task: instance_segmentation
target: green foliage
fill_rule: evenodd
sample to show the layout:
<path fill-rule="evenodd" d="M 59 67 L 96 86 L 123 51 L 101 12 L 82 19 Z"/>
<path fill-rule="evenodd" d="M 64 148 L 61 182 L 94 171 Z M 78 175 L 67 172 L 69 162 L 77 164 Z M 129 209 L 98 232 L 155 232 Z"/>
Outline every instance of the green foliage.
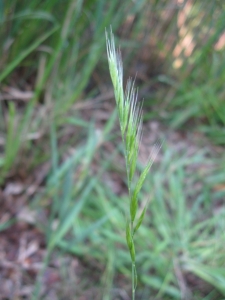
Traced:
<path fill-rule="evenodd" d="M 3 85 L 11 85 L 11 76 L 17 76 L 16 87 L 23 86 L 25 83 L 32 88 L 33 95 L 20 116 L 19 106 L 14 105 L 17 118 L 10 116 L 10 124 L 14 121 L 14 138 L 9 145 L 8 136 L 10 136 L 10 125 L 1 120 L 0 127 L 6 138 L 6 147 L 4 156 L 1 161 L 2 171 L 2 181 L 16 160 L 20 149 L 30 150 L 27 136 L 37 131 L 46 131 L 51 120 L 42 121 L 42 115 L 38 109 L 40 101 L 48 102 L 48 106 L 51 111 L 51 119 L 56 119 L 58 124 L 62 122 L 62 118 L 70 109 L 79 98 L 89 82 L 92 73 L 104 50 L 104 29 L 111 23 L 116 29 L 123 18 L 123 11 L 129 9 L 126 5 L 120 10 L 116 10 L 120 1 L 115 1 L 108 7 L 108 1 L 78 1 L 72 0 L 64 2 L 54 0 L 41 2 L 35 0 L 31 1 L 6 1 L 3 6 L 1 23 L 0 38 L 2 45 L 0 60 L 0 80 Z M 3 114 L 4 106 L 0 113 Z M 90 39 L 90 31 L 93 32 Z M 22 79 L 19 73 L 23 74 Z M 10 147 L 10 155 L 8 152 Z"/>
<path fill-rule="evenodd" d="M 167 71 L 160 74 L 154 79 L 162 84 L 156 100 L 160 97 L 161 107 L 164 112 L 160 111 L 159 115 L 173 128 L 181 128 L 191 124 L 198 125 L 202 132 L 210 137 L 214 143 L 224 144 L 224 114 L 225 108 L 224 101 L 225 87 L 224 89 L 225 67 L 224 45 L 221 49 L 216 43 L 224 44 L 225 11 L 222 1 L 196 1 L 177 10 L 178 19 L 177 23 L 170 22 L 170 27 L 165 31 L 160 31 L 160 36 L 156 42 L 158 50 L 162 39 L 167 46 L 168 51 L 164 54 L 168 64 Z M 169 42 L 172 36 L 176 36 L 173 44 Z M 164 93 L 162 87 L 167 86 Z"/>
<path fill-rule="evenodd" d="M 24 184 L 33 185 L 35 168 L 43 163 L 51 167 L 33 196 L 25 192 L 20 196 L 26 198 L 26 205 L 31 204 L 39 217 L 34 225 L 42 231 L 46 238 L 47 255 L 43 265 L 47 267 L 51 253 L 71 253 L 83 261 L 94 262 L 94 270 L 99 269 L 99 291 L 103 290 L 98 299 L 110 300 L 116 297 L 116 287 L 126 290 L 126 278 L 130 278 L 130 258 L 137 263 L 139 289 L 135 292 L 138 299 L 170 299 L 216 300 L 225 298 L 224 249 L 224 168 L 223 147 L 214 147 L 210 142 L 224 146 L 225 113 L 224 96 L 225 62 L 224 49 L 215 48 L 224 31 L 224 3 L 220 1 L 185 1 L 181 4 L 172 4 L 165 0 L 139 1 L 114 1 L 109 3 L 105 0 L 69 1 L 56 0 L 44 1 L 31 0 L 13 1 L 0 1 L 0 82 L 0 183 L 4 198 L 7 185 L 10 181 L 20 179 L 20 170 L 25 171 Z M 138 164 L 139 144 L 141 135 L 142 103 L 138 100 L 133 81 L 129 79 L 124 91 L 123 71 L 120 53 L 116 51 L 110 35 L 108 47 L 110 73 L 115 90 L 117 109 L 95 125 L 95 113 L 90 121 L 85 109 L 90 105 L 96 111 L 95 100 L 86 102 L 82 99 L 92 99 L 105 89 L 105 29 L 111 25 L 117 34 L 127 70 L 133 74 L 137 71 L 136 81 L 140 87 L 139 92 L 144 99 L 144 120 L 160 118 L 166 126 L 156 134 L 165 140 L 163 153 L 151 176 L 147 176 L 158 147 L 154 152 L 144 168 Z M 178 145 L 171 145 L 170 132 L 174 129 L 185 133 L 180 140 L 194 139 L 183 153 Z M 121 148 L 114 125 L 118 114 L 125 153 L 127 169 L 117 162 Z M 2 96 L 12 88 L 31 93 L 31 98 L 23 101 Z M 7 219 L 7 213 L 1 217 L 0 231 L 6 230 L 18 221 L 16 214 Z M 123 194 L 123 181 L 126 174 L 129 192 L 127 196 Z M 33 299 L 38 299 L 42 281 L 42 273 Z M 177 23 L 183 12 L 186 18 L 183 26 Z M 136 287 L 136 273 L 133 267 L 133 287 Z M 60 300 L 69 298 L 60 292 L 57 296 Z M 194 48 L 191 54 L 186 54 L 193 41 Z M 175 54 L 176 47 L 184 45 L 179 54 Z M 204 142 L 200 136 L 210 137 L 210 141 Z M 193 143 L 205 146 L 197 146 L 197 150 L 193 152 Z M 69 282 L 65 276 L 65 290 Z M 197 288 L 192 282 L 199 282 Z M 146 210 L 149 202 L 151 209 Z M 75 292 L 70 299 L 76 298 Z M 81 112 L 79 106 L 85 108 Z M 113 153 L 108 150 L 114 148 Z"/>

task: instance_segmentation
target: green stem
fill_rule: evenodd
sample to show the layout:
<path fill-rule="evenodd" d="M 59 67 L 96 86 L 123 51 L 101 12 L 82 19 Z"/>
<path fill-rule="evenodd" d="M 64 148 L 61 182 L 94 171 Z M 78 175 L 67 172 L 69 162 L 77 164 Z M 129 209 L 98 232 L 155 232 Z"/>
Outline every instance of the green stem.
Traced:
<path fill-rule="evenodd" d="M 135 300 L 135 296 L 136 284 L 136 270 L 135 261 L 132 260 L 132 300 Z M 134 237 L 134 225 L 132 221 L 131 222 L 131 226 L 132 240 Z"/>
<path fill-rule="evenodd" d="M 132 261 L 132 300 L 135 300 L 135 292 L 136 286 L 135 288 L 136 283 L 135 280 L 136 282 L 135 277 L 136 277 L 135 272 L 136 274 L 135 267 L 135 262 Z"/>

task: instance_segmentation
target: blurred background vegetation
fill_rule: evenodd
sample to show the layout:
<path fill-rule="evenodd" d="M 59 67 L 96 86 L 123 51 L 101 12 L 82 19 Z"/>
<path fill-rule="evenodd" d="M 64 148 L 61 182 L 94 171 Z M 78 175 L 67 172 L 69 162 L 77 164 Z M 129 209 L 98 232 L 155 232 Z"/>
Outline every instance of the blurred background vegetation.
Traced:
<path fill-rule="evenodd" d="M 0 176 L 0 270 L 1 278 L 0 289 L 2 299 L 82 299 L 125 300 L 130 299 L 130 263 L 125 241 L 125 215 L 127 200 L 124 163 L 112 87 L 109 75 L 105 43 L 105 29 L 112 28 L 123 57 L 125 78 L 136 77 L 136 84 L 139 88 L 139 98 L 144 100 L 144 123 L 142 144 L 140 148 L 140 171 L 155 143 L 162 142 L 162 149 L 149 175 L 143 192 L 141 205 L 150 198 L 149 208 L 143 225 L 136 237 L 138 278 L 137 299 L 203 299 L 208 300 L 225 299 L 225 212 L 224 205 L 225 183 L 225 158 L 224 154 L 225 134 L 225 3 L 221 0 L 212 1 L 198 0 L 127 0 L 123 1 L 87 0 L 50 0 L 46 1 L 30 0 L 0 0 L 0 7 Z"/>

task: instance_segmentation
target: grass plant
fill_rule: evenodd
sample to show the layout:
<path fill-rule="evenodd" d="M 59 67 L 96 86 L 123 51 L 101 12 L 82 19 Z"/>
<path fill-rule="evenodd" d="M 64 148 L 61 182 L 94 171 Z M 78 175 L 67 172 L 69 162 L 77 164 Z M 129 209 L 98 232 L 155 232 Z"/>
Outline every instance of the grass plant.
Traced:
<path fill-rule="evenodd" d="M 4 183 L 8 173 L 17 161 L 20 151 L 25 150 L 31 151 L 28 136 L 38 132 L 48 132 L 48 118 L 43 119 L 43 115 L 48 115 L 51 110 L 51 116 L 56 123 L 56 127 L 65 123 L 65 116 L 81 96 L 87 86 L 93 71 L 100 58 L 104 48 L 104 30 L 114 19 L 113 23 L 116 29 L 123 20 L 124 11 L 129 11 L 129 5 L 124 5 L 118 10 L 119 1 L 114 1 L 109 7 L 107 1 L 82 1 L 70 0 L 63 3 L 57 0 L 42 2 L 36 0 L 30 1 L 24 1 L 7 1 L 1 4 L 2 17 L 0 21 L 1 26 L 0 33 L 0 39 L 2 46 L 0 50 L 0 80 L 1 86 L 9 86 L 23 91 L 24 84 L 32 91 L 32 96 L 22 108 L 22 114 L 20 110 L 20 102 L 10 101 L 9 108 L 5 101 L 0 101 L 0 126 L 5 142 L 5 150 L 0 160 L 1 175 L 0 183 Z M 43 101 L 44 105 L 43 110 L 39 109 Z M 14 75 L 17 80 L 12 79 Z M 87 98 L 89 93 L 85 93 Z"/>
<path fill-rule="evenodd" d="M 37 217 L 29 228 L 40 231 L 45 238 L 44 253 L 48 253 L 42 264 L 47 268 L 53 257 L 70 253 L 79 264 L 85 262 L 88 272 L 80 276 L 68 268 L 65 278 L 54 298 L 70 300 L 89 297 L 84 295 L 86 288 L 92 291 L 93 281 L 88 274 L 93 274 L 97 283 L 98 299 L 110 300 L 116 298 L 118 290 L 126 293 L 131 276 L 130 261 L 133 269 L 133 295 L 138 299 L 181 300 L 216 300 L 225 298 L 224 211 L 224 175 L 225 161 L 223 156 L 225 113 L 224 96 L 225 60 L 224 47 L 215 49 L 218 41 L 222 42 L 225 22 L 223 1 L 182 1 L 172 3 L 164 0 L 121 1 L 91 0 L 46 1 L 30 0 L 16 1 L 0 1 L 0 193 L 1 197 L 0 232 L 15 228 L 20 221 L 17 209 L 31 205 Z M 150 176 L 146 176 L 151 164 L 151 158 L 144 170 L 138 162 L 142 115 L 142 103 L 138 100 L 134 82 L 130 79 L 124 92 L 122 63 L 120 53 L 116 52 L 112 34 L 106 39 L 117 106 L 114 112 L 110 101 L 94 102 L 98 97 L 104 95 L 107 88 L 104 30 L 110 23 L 118 35 L 128 73 L 133 74 L 137 71 L 136 81 L 140 87 L 139 93 L 145 98 L 144 109 L 145 131 L 152 122 L 160 123 L 158 135 L 166 140 L 160 162 Z M 41 295 L 45 276 L 41 274 L 33 299 L 49 299 L 50 295 Z M 7 195 L 8 188 L 18 182 L 25 190 L 18 195 Z M 15 90 L 33 95 L 30 99 L 11 98 L 10 90 Z M 118 132 L 113 128 L 118 113 L 123 145 L 118 141 Z M 125 153 L 126 171 L 123 165 L 114 163 L 116 159 L 120 160 L 122 145 Z M 178 135 L 179 145 L 171 145 L 171 133 Z M 9 198 L 13 198 L 13 212 L 5 205 Z M 152 209 L 148 211 L 144 205 L 150 196 Z M 67 294 L 68 278 L 75 290 Z M 128 193 L 124 192 L 124 178 L 127 174 Z M 139 288 L 135 292 L 136 270 L 137 266 Z M 179 54 L 175 54 L 176 46 L 184 46 Z M 187 142 L 185 152 L 179 150 L 183 142 Z M 208 142 L 200 138 L 206 134 L 212 139 Z M 71 276 L 72 272 L 78 280 L 76 285 Z M 21 280 L 21 290 L 28 282 Z M 184 21 L 182 25 L 177 22 L 183 15 Z M 193 44 L 192 54 L 186 53 Z M 128 237 L 124 238 L 124 223 Z M 123 219 L 126 210 L 127 224 Z M 34 187 L 35 194 L 30 193 Z M 4 270 L 1 274 L 4 281 Z M 32 281 L 30 287 L 36 284 Z M 192 128 L 195 132 L 193 139 Z"/>
<path fill-rule="evenodd" d="M 129 198 L 129 205 L 130 209 L 127 217 L 126 230 L 126 241 L 130 254 L 132 265 L 132 300 L 135 300 L 135 291 L 137 283 L 137 278 L 135 260 L 136 256 L 135 251 L 134 238 L 135 234 L 141 225 L 147 208 L 147 203 L 142 210 L 139 216 L 137 216 L 138 210 L 138 204 L 139 194 L 147 175 L 154 160 L 155 153 L 150 157 L 144 169 L 136 181 L 134 181 L 136 172 L 139 146 L 141 137 L 142 123 L 142 106 L 138 99 L 137 92 L 134 86 L 134 81 L 129 79 L 125 92 L 123 85 L 123 67 L 120 52 L 115 49 L 114 37 L 111 29 L 110 35 L 109 37 L 106 31 L 106 37 L 107 53 L 110 73 L 114 89 L 115 97 L 121 132 L 124 150 L 127 178 L 127 183 Z"/>

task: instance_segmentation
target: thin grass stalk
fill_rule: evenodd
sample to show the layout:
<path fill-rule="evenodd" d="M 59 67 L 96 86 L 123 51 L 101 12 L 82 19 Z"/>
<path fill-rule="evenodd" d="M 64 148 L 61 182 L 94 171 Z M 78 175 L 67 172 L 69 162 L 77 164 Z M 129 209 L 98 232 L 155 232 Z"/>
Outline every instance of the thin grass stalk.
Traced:
<path fill-rule="evenodd" d="M 109 69 L 113 85 L 122 138 L 126 166 L 127 180 L 127 184 L 130 203 L 130 212 L 127 218 L 126 231 L 126 241 L 130 253 L 132 269 L 131 271 L 132 275 L 132 300 L 135 300 L 135 293 L 137 282 L 137 278 L 135 260 L 135 254 L 134 235 L 142 223 L 146 211 L 147 203 L 139 217 L 137 217 L 138 205 L 138 197 L 148 172 L 154 160 L 156 153 L 153 153 L 136 183 L 133 182 L 136 169 L 142 125 L 142 103 L 138 102 L 136 89 L 134 87 L 134 81 L 128 80 L 127 86 L 125 92 L 123 86 L 123 69 L 121 55 L 119 51 L 116 51 L 115 46 L 114 37 L 111 29 L 110 36 L 106 33 L 106 44 L 109 67 Z M 157 146 L 157 151 L 160 149 Z"/>

